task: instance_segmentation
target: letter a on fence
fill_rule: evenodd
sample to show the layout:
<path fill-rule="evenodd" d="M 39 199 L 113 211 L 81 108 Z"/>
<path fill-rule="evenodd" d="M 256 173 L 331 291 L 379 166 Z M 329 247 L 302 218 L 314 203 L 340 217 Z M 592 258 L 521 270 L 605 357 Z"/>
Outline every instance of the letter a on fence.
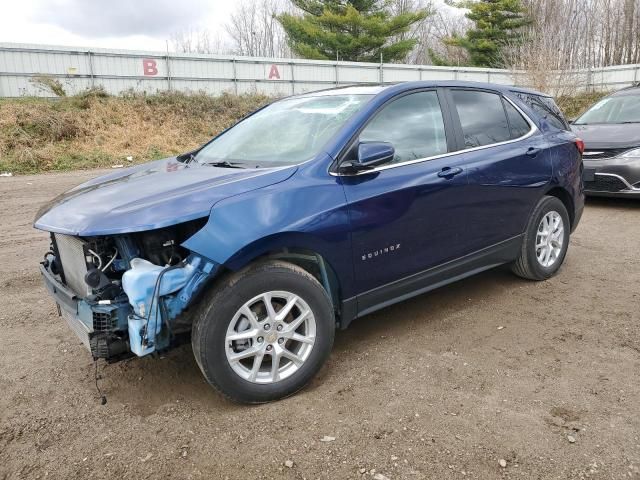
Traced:
<path fill-rule="evenodd" d="M 268 79 L 281 79 L 277 65 L 273 64 L 270 69 Z"/>

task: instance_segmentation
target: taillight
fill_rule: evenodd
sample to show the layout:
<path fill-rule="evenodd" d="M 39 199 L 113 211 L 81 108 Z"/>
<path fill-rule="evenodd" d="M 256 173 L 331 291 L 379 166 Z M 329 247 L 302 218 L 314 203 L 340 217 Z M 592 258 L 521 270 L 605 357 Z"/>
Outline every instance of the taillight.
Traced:
<path fill-rule="evenodd" d="M 583 154 L 585 149 L 585 145 L 583 140 L 579 138 L 576 138 L 575 141 L 576 146 L 581 154 Z"/>

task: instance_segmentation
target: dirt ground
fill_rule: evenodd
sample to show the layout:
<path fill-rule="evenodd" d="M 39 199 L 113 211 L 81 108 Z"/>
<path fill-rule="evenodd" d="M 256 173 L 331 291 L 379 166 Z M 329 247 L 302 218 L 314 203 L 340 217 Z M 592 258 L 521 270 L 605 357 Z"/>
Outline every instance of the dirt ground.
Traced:
<path fill-rule="evenodd" d="M 37 207 L 57 194 L 98 173 L 94 171 L 0 179 L 0 479 L 29 478 L 128 478 L 330 479 L 367 478 L 412 479 L 511 478 L 516 479 L 640 478 L 640 201 L 590 200 L 578 230 L 572 238 L 566 263 L 558 276 L 544 283 L 523 282 L 504 269 L 491 271 L 389 308 L 355 322 L 347 331 L 337 333 L 335 348 L 328 365 L 307 389 L 284 401 L 256 407 L 239 406 L 224 400 L 205 383 L 187 345 L 159 358 L 136 359 L 99 368 L 108 403 L 101 406 L 94 384 L 94 365 L 89 354 L 59 317 L 43 286 L 36 266 L 48 246 L 47 235 L 30 228 Z"/>

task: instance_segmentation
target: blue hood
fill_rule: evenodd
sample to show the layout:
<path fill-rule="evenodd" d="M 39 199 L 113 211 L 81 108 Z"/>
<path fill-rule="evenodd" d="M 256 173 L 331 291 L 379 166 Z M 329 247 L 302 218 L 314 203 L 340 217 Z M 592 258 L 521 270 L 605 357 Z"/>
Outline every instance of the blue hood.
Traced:
<path fill-rule="evenodd" d="M 57 197 L 39 210 L 34 223 L 35 228 L 47 231 L 72 235 L 91 236 L 117 234 L 149 230 L 168 226 L 207 216 L 215 203 L 225 198 L 261 188 L 284 181 L 296 171 L 296 166 L 264 169 L 247 169 L 221 168 L 193 163 L 185 164 L 173 157 L 125 169 L 88 181 Z"/>

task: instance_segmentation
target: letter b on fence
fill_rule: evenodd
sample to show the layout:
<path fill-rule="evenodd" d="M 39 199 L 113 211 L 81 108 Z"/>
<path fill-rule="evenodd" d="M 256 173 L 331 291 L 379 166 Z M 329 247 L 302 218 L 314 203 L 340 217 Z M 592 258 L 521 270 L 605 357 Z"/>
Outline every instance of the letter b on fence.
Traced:
<path fill-rule="evenodd" d="M 154 76 L 158 74 L 158 72 L 156 60 L 152 59 L 144 59 L 142 60 L 143 66 L 143 70 L 144 76 Z"/>

